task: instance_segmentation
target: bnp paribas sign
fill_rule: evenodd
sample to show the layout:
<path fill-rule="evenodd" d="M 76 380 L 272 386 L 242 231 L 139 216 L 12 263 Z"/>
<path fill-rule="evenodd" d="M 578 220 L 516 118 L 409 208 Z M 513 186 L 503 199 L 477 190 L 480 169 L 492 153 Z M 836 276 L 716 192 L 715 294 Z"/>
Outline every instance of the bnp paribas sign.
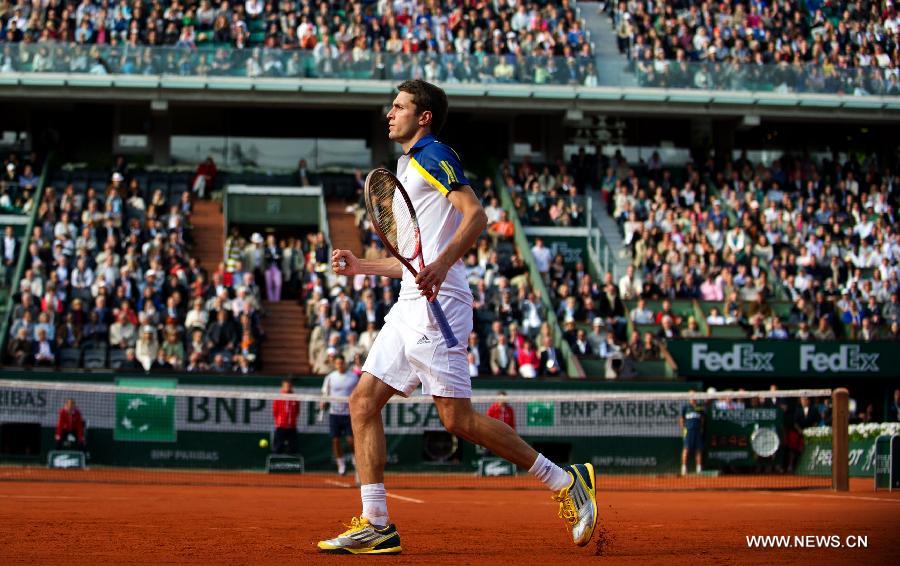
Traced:
<path fill-rule="evenodd" d="M 783 377 L 800 376 L 845 376 L 852 375 L 882 377 L 893 377 L 888 369 L 900 367 L 900 353 L 893 342 L 812 342 L 764 340 L 750 342 L 719 339 L 685 340 L 669 341 L 668 348 L 678 366 L 678 374 L 688 377 L 705 377 L 725 375 Z"/>

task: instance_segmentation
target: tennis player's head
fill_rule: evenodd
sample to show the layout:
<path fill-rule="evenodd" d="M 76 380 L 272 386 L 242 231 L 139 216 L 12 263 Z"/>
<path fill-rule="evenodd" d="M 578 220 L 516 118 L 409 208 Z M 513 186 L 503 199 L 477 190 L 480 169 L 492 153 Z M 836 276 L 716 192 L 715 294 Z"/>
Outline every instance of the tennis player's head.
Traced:
<path fill-rule="evenodd" d="M 398 87 L 398 92 L 387 115 L 389 126 L 388 138 L 402 145 L 430 133 L 435 135 L 439 134 L 446 120 L 448 107 L 448 101 L 445 93 L 441 88 L 421 80 L 412 80 L 401 83 Z"/>

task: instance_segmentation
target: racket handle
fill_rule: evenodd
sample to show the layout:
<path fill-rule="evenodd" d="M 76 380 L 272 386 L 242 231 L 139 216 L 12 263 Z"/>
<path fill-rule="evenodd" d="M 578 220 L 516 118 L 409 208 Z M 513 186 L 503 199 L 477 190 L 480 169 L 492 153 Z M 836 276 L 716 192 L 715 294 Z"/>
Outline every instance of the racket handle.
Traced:
<path fill-rule="evenodd" d="M 458 340 L 454 335 L 448 321 L 438 300 L 436 299 L 433 301 L 427 302 L 440 328 L 446 344 L 448 348 L 453 348 L 458 344 Z"/>

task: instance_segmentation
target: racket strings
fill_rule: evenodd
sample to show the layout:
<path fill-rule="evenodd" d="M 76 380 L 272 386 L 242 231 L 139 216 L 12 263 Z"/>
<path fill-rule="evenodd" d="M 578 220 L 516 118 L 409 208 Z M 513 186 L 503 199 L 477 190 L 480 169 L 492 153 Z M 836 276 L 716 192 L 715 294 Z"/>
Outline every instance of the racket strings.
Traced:
<path fill-rule="evenodd" d="M 393 179 L 387 175 L 380 175 L 370 180 L 369 192 L 373 210 L 373 220 L 378 226 L 390 245 L 402 256 L 409 260 L 414 259 L 418 252 L 416 244 L 415 231 L 415 224 L 408 206 Z"/>

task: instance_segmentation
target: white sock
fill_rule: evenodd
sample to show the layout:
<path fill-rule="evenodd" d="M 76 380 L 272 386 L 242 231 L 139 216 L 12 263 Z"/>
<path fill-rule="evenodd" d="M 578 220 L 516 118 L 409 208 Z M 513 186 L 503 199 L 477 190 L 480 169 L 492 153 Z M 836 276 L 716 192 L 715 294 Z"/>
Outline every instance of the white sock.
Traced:
<path fill-rule="evenodd" d="M 378 526 L 385 526 L 390 524 L 386 501 L 386 491 L 383 483 L 365 484 L 361 486 L 361 496 L 363 508 L 361 516 L 368 519 L 371 524 Z"/>
<path fill-rule="evenodd" d="M 529 471 L 532 475 L 545 484 L 551 491 L 558 491 L 569 486 L 572 481 L 570 474 L 549 460 L 539 453 L 537 458 Z"/>

